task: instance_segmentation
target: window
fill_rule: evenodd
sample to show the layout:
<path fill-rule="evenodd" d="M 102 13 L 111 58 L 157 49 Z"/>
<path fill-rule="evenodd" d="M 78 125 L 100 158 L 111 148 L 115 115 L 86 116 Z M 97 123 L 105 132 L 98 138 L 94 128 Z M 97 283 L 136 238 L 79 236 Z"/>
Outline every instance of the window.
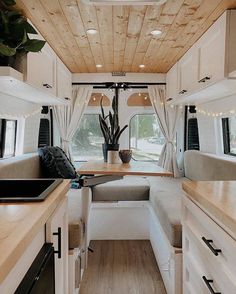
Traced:
<path fill-rule="evenodd" d="M 224 153 L 227 154 L 236 156 L 236 117 L 231 117 L 229 118 L 223 118 L 222 121 L 223 132 L 224 148 Z"/>
<path fill-rule="evenodd" d="M 3 158 L 11 157 L 15 155 L 16 139 L 16 135 L 17 121 L 15 120 L 0 119 L 0 157 Z"/>
<path fill-rule="evenodd" d="M 158 160 L 160 156 L 162 148 L 165 142 L 164 136 L 161 131 L 155 114 L 138 114 L 133 117 L 130 122 L 130 147 L 133 151 L 133 158 L 136 160 L 141 160 L 148 161 Z"/>
<path fill-rule="evenodd" d="M 187 150 L 199 150 L 199 138 L 198 127 L 198 123 L 197 118 L 189 118 L 188 121 L 188 127 L 187 134 L 188 132 L 187 141 Z"/>
<path fill-rule="evenodd" d="M 72 140 L 72 154 L 75 161 L 80 161 L 95 160 L 99 160 L 103 159 L 102 146 L 104 139 L 100 129 L 99 120 L 99 114 L 84 114 L 78 129 L 75 134 Z"/>

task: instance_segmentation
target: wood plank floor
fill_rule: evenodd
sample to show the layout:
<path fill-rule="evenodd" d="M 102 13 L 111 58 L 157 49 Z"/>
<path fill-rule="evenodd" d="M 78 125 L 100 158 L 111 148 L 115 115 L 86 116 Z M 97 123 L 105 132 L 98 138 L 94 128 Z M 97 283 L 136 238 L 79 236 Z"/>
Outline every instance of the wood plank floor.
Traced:
<path fill-rule="evenodd" d="M 80 294 L 160 294 L 166 294 L 164 286 L 151 246 L 150 241 L 125 240 L 125 241 L 116 240 L 114 241 L 91 241 L 90 246 L 94 249 L 94 253 L 89 253 L 88 266 L 87 270 L 85 272 L 81 286 Z"/>

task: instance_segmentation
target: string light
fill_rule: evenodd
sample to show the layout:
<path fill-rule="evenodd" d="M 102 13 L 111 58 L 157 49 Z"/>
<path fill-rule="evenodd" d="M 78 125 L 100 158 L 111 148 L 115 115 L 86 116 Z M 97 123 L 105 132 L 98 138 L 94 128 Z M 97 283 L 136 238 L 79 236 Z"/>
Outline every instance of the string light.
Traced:
<path fill-rule="evenodd" d="M 33 116 L 39 113 L 41 113 L 42 109 L 42 107 L 41 107 L 37 109 L 32 112 L 24 114 L 5 114 L 5 113 L 1 115 L 0 113 L 0 117 L 8 118 L 10 119 L 14 118 L 18 117 L 16 118 L 24 117 L 22 118 L 27 118 L 31 116 Z"/>
<path fill-rule="evenodd" d="M 226 117 L 231 116 L 236 114 L 236 109 L 232 109 L 228 111 L 224 112 L 220 111 L 222 112 L 217 112 L 201 109 L 201 108 L 197 106 L 195 109 L 196 109 L 197 113 L 205 116 L 214 117 Z"/>

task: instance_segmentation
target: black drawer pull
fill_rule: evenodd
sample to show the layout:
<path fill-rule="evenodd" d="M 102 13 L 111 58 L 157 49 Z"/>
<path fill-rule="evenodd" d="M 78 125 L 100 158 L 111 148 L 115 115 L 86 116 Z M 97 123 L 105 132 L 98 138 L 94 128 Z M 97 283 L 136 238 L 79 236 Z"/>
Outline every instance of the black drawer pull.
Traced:
<path fill-rule="evenodd" d="M 212 251 L 215 256 L 219 256 L 217 255 L 223 251 L 220 249 L 216 249 L 210 244 L 213 243 L 213 240 L 206 239 L 205 237 L 202 237 L 203 242 L 207 245 L 208 248 Z"/>
<path fill-rule="evenodd" d="M 211 285 L 213 282 L 213 280 L 212 279 L 208 279 L 204 276 L 202 276 L 202 278 L 204 281 L 211 294 L 221 294 L 221 292 L 215 292 Z"/>
<path fill-rule="evenodd" d="M 57 250 L 54 250 L 54 253 L 57 254 L 58 254 L 58 259 L 61 259 L 61 240 L 62 242 L 61 237 L 61 227 L 58 227 L 58 231 L 53 233 L 54 236 L 58 236 L 58 243 Z"/>
<path fill-rule="evenodd" d="M 207 76 L 203 78 L 198 81 L 198 83 L 206 82 L 206 80 L 210 80 L 210 78 L 211 77 Z"/>
<path fill-rule="evenodd" d="M 187 90 L 182 90 L 178 93 L 181 94 L 183 94 L 187 92 Z"/>
<path fill-rule="evenodd" d="M 46 83 L 42 85 L 48 89 L 50 88 L 51 90 L 52 86 Z"/>

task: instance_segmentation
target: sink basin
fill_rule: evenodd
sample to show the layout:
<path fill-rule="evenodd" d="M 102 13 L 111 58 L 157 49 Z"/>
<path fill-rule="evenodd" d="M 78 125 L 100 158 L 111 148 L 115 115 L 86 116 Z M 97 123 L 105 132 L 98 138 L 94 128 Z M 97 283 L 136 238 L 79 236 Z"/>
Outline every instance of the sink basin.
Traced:
<path fill-rule="evenodd" d="M 42 201 L 61 183 L 63 179 L 0 179 L 0 202 L 32 202 Z"/>

